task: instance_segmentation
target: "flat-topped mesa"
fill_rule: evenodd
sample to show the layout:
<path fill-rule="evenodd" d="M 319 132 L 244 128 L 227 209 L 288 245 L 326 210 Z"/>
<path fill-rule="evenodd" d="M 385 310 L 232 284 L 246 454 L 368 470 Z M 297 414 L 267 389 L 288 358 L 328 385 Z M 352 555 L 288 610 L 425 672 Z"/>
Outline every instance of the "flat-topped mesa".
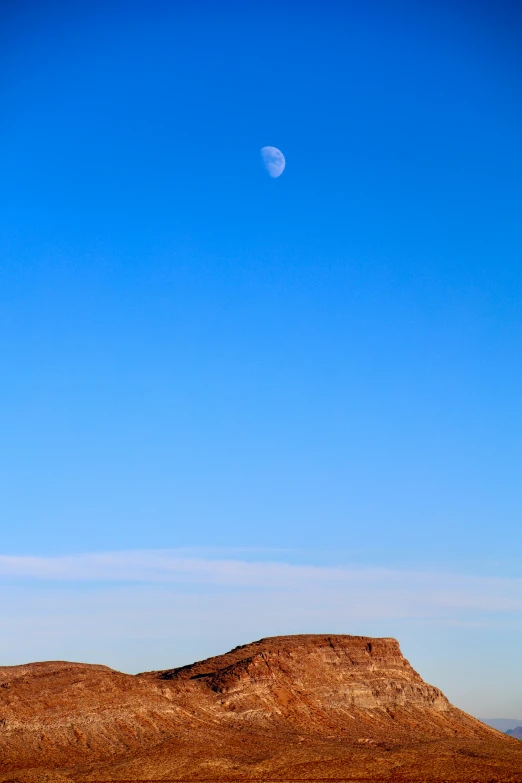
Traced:
<path fill-rule="evenodd" d="M 522 769 L 522 746 L 518 741 L 489 728 L 449 704 L 440 691 L 424 682 L 403 656 L 396 639 L 338 635 L 298 635 L 262 639 L 192 665 L 165 671 L 129 675 L 98 665 L 55 661 L 0 668 L 0 780 L 20 779 L 20 769 L 60 769 L 67 774 L 45 779 L 74 781 L 157 779 L 194 779 L 218 777 L 294 779 L 304 777 L 391 779 L 397 767 L 410 770 L 415 783 L 428 780 L 436 765 L 440 780 L 457 781 L 502 779 L 491 770 L 507 769 L 505 782 L 513 783 L 512 770 Z M 463 757 L 468 774 L 467 778 L 460 775 Z"/>
<path fill-rule="evenodd" d="M 149 675 L 172 681 L 200 681 L 202 686 L 226 697 L 233 697 L 234 713 L 260 711 L 276 714 L 287 713 L 289 708 L 328 709 L 414 707 L 443 711 L 449 708 L 449 702 L 438 689 L 424 682 L 401 653 L 398 642 L 392 638 L 377 638 L 342 635 L 296 635 L 267 638 L 236 648 L 228 653 L 186 666 Z"/>

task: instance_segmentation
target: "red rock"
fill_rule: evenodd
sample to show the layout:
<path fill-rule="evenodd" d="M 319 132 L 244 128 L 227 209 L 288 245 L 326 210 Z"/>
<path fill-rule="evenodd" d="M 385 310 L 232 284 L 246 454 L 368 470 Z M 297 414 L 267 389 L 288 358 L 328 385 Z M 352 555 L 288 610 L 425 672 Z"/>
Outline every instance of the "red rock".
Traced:
<path fill-rule="evenodd" d="M 193 778 L 241 778 L 276 779 L 319 778 L 409 781 L 522 781 L 522 744 L 488 727 L 451 705 L 439 689 L 425 683 L 401 654 L 397 640 L 337 635 L 301 635 L 264 639 L 192 665 L 165 671 L 126 675 L 103 666 L 62 662 L 37 663 L 0 669 L 0 780 L 127 780 Z"/>

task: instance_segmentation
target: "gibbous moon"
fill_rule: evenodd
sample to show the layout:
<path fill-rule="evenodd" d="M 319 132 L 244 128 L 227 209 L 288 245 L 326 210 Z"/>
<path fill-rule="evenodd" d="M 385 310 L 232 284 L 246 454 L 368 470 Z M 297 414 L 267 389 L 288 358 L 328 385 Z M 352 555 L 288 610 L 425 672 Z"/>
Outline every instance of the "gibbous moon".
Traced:
<path fill-rule="evenodd" d="M 286 163 L 283 153 L 277 148 L 272 146 L 266 146 L 261 149 L 261 154 L 264 165 L 270 177 L 275 178 L 279 177 L 283 173 Z"/>

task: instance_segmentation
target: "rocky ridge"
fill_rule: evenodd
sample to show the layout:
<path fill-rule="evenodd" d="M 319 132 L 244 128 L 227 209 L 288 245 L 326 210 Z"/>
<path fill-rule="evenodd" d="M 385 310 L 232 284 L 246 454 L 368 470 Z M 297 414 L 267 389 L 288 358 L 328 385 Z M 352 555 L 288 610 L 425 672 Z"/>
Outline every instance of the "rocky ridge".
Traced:
<path fill-rule="evenodd" d="M 490 728 L 452 706 L 440 690 L 424 682 L 401 653 L 397 640 L 339 635 L 300 635 L 263 639 L 207 660 L 168 670 L 127 675 L 104 666 L 63 662 L 48 662 L 0 668 L 0 780 L 93 780 L 186 779 L 330 778 L 378 780 L 393 773 L 395 780 L 522 780 L 522 747 L 519 742 Z"/>

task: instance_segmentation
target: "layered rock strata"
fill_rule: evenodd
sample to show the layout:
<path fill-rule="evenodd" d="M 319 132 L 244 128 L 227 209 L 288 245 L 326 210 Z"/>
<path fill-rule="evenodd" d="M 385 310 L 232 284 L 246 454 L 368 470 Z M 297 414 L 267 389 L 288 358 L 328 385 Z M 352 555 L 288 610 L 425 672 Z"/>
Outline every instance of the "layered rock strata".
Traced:
<path fill-rule="evenodd" d="M 7 781 L 15 770 L 20 781 L 49 772 L 74 781 L 191 778 L 325 777 L 376 780 L 393 772 L 396 780 L 437 780 L 438 768 L 444 780 L 473 780 L 467 774 L 494 776 L 499 780 L 522 779 L 522 744 L 488 727 L 452 706 L 440 690 L 424 682 L 403 656 L 396 640 L 340 635 L 301 635 L 263 639 L 201 662 L 164 671 L 127 675 L 102 666 L 62 662 L 39 663 L 0 668 L 0 770 Z"/>

